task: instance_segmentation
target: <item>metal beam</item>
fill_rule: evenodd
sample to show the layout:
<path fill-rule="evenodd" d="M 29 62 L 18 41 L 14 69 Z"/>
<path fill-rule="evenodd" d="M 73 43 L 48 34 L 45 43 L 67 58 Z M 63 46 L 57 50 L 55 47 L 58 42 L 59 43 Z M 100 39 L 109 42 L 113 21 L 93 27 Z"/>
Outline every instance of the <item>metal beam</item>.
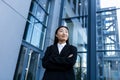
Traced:
<path fill-rule="evenodd" d="M 87 80 L 97 80 L 97 73 L 96 70 L 97 72 L 96 65 L 96 0 L 88 0 L 88 46 L 87 61 Z"/>
<path fill-rule="evenodd" d="M 104 59 L 102 60 L 107 61 L 120 61 L 120 57 L 104 57 Z"/>

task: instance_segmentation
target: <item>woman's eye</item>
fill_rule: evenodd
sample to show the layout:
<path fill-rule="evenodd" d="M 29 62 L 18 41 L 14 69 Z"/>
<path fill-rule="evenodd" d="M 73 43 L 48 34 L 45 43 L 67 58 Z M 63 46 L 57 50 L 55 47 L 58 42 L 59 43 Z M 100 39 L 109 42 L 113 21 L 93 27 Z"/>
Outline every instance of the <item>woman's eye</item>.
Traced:
<path fill-rule="evenodd" d="M 61 29 L 60 32 L 63 32 Z"/>
<path fill-rule="evenodd" d="M 68 31 L 64 31 L 67 33 L 68 33 Z"/>

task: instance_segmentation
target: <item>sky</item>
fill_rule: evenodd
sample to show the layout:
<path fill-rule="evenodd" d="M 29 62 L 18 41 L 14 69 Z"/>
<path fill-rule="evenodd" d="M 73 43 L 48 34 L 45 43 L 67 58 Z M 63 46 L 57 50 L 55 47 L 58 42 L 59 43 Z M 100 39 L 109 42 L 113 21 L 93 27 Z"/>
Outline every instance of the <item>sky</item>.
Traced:
<path fill-rule="evenodd" d="M 104 7 L 108 7 L 115 6 L 120 8 L 120 0 L 100 0 L 102 9 Z"/>

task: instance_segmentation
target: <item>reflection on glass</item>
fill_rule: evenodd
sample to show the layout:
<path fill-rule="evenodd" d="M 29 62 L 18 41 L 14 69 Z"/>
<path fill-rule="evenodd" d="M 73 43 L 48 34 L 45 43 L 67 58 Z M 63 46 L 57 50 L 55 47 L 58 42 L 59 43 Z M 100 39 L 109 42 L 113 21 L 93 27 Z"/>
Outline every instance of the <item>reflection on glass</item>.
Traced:
<path fill-rule="evenodd" d="M 22 46 L 21 49 L 21 50 L 18 61 L 15 74 L 14 76 L 14 80 L 21 80 L 23 67 L 24 63 L 23 65 L 25 53 L 27 52 L 27 48 L 26 48 Z"/>
<path fill-rule="evenodd" d="M 37 3 L 36 3 L 33 1 L 31 5 L 32 5 L 30 11 L 34 16 L 36 13 L 37 7 Z"/>
<path fill-rule="evenodd" d="M 76 80 L 87 80 L 87 76 L 85 75 L 87 75 L 86 70 L 87 72 L 86 65 L 86 58 L 85 60 L 86 56 L 86 53 L 78 53 L 76 64 L 75 63 L 74 67 L 76 78 Z"/>
<path fill-rule="evenodd" d="M 33 29 L 33 25 L 35 21 L 35 18 L 34 20 L 33 16 L 30 15 L 28 18 L 31 22 L 32 23 L 27 22 L 26 25 L 25 33 L 23 39 L 30 43 L 31 39 L 31 37 Z"/>
<path fill-rule="evenodd" d="M 79 10 L 76 10 L 76 2 L 73 0 L 72 0 L 70 4 L 68 1 L 69 0 L 65 0 L 65 3 L 63 13 L 63 18 L 73 17 L 74 16 L 78 16 L 78 13 L 75 12 Z M 76 13 L 76 14 L 75 15 L 75 13 Z"/>
<path fill-rule="evenodd" d="M 23 39 L 27 42 L 31 44 L 36 47 L 41 48 L 39 49 L 43 49 L 45 37 L 47 22 L 48 18 L 48 14 L 47 10 L 46 11 L 43 7 L 47 6 L 45 7 L 48 9 L 50 6 L 51 5 L 46 5 L 50 3 L 49 0 L 34 0 L 36 1 L 33 0 L 31 5 L 30 12 L 28 19 L 29 20 L 26 25 L 25 33 Z M 45 6 L 41 6 L 41 4 L 43 4 L 44 2 Z M 41 3 L 39 2 L 44 1 Z"/>
<path fill-rule="evenodd" d="M 43 43 L 45 36 L 45 30 L 43 29 L 45 29 L 40 23 L 36 23 L 34 26 L 33 32 L 31 40 L 31 44 L 32 44 L 37 47 L 40 47 L 42 49 L 43 48 L 43 44 L 45 43 Z"/>
<path fill-rule="evenodd" d="M 35 23 L 37 24 L 34 24 L 33 34 L 32 35 L 31 44 L 32 44 L 37 47 L 39 47 L 39 41 L 41 37 L 41 31 L 42 25 L 39 23 Z"/>
<path fill-rule="evenodd" d="M 44 12 L 42 8 L 38 7 L 36 14 L 36 18 L 38 18 L 42 23 L 43 21 L 44 25 L 47 18 L 47 14 Z"/>
<path fill-rule="evenodd" d="M 41 49 L 43 49 L 45 37 L 46 32 L 46 28 L 41 24 L 38 22 L 36 22 L 36 24 L 35 22 L 33 26 L 33 24 L 29 24 L 28 22 L 27 26 L 28 26 L 26 33 L 24 37 L 24 40 L 28 42 L 29 43 L 30 43 L 35 46 Z"/>
<path fill-rule="evenodd" d="M 25 37 L 24 35 L 24 40 L 26 40 L 28 42 L 32 41 L 31 40 L 31 36 L 33 27 L 32 24 L 27 24 L 29 25 L 28 32 L 27 30 Z"/>
<path fill-rule="evenodd" d="M 63 12 L 63 18 L 76 17 L 77 16 L 78 17 L 87 15 L 88 11 L 87 10 L 87 0 L 65 0 L 64 8 L 62 9 L 64 9 Z"/>
<path fill-rule="evenodd" d="M 98 55 L 98 73 L 99 77 L 97 78 L 102 79 L 103 79 L 103 78 L 107 80 L 110 80 L 108 79 L 113 80 L 119 80 L 120 79 L 119 75 L 120 77 L 120 57 L 119 56 L 115 57 L 117 56 L 110 57 L 106 56 L 108 57 L 104 56 L 104 53 L 97 53 Z M 114 53 L 116 53 L 115 51 Z"/>
<path fill-rule="evenodd" d="M 34 16 L 29 16 L 29 18 L 31 22 L 32 23 L 27 22 L 26 28 L 26 32 L 24 36 L 24 40 L 28 42 L 29 43 L 30 43 L 35 46 L 41 49 L 43 49 L 44 44 L 43 46 L 45 38 L 46 29 L 39 21 L 34 18 L 32 17 Z"/>
<path fill-rule="evenodd" d="M 104 67 L 105 71 L 105 78 L 108 79 L 115 80 L 119 80 L 120 78 L 120 67 L 119 69 L 120 65 L 120 61 L 105 61 Z"/>
<path fill-rule="evenodd" d="M 34 52 L 29 55 L 30 62 L 28 64 L 28 70 L 26 74 L 26 80 L 36 80 L 37 78 L 36 79 L 37 75 L 36 77 L 37 73 L 38 63 L 38 59 L 40 54 Z"/>
<path fill-rule="evenodd" d="M 42 49 L 43 49 L 44 45 L 46 32 L 46 28 L 42 27 L 42 31 L 41 29 L 42 33 L 41 31 L 41 36 L 39 44 L 40 45 L 39 48 Z"/>
<path fill-rule="evenodd" d="M 48 7 L 50 4 L 49 5 L 49 0 L 38 0 L 38 1 L 43 8 L 47 11 Z"/>

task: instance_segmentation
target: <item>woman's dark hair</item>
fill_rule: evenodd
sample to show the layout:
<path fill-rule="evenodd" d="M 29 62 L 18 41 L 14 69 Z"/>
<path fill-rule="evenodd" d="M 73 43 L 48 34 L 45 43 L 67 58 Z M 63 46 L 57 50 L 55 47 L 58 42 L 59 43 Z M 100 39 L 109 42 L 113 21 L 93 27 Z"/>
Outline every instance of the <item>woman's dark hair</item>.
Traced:
<path fill-rule="evenodd" d="M 57 28 L 55 32 L 54 45 L 58 43 L 58 37 L 57 39 L 56 35 L 59 29 L 63 27 L 67 29 L 69 31 L 68 27 L 66 26 L 61 26 Z M 68 40 L 67 39 L 66 43 L 69 44 L 69 37 Z"/>

